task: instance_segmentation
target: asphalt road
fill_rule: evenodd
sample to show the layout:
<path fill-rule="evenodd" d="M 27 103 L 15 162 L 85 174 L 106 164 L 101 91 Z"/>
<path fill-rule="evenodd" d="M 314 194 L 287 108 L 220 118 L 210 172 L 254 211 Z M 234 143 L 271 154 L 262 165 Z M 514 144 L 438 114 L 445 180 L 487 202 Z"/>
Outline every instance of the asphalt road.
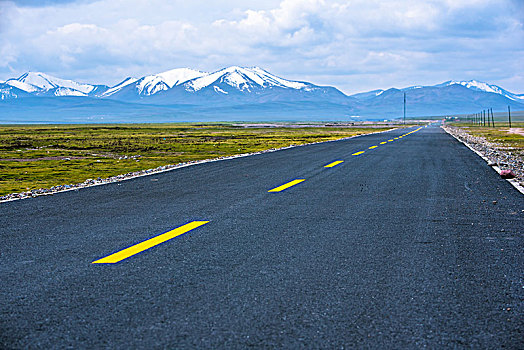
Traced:
<path fill-rule="evenodd" d="M 188 167 L 161 174 L 49 196 L 0 204 L 1 263 L 0 268 L 0 348 L 274 348 L 464 348 L 524 348 L 523 222 L 524 197 L 475 154 L 434 125 L 397 140 L 393 139 L 408 132 L 401 130 Z M 92 263 L 116 252 L 192 221 L 210 222 L 117 263 Z M 296 178 L 305 180 L 281 192 L 267 192 Z M 345 161 L 329 169 L 324 166 L 337 160 Z"/>

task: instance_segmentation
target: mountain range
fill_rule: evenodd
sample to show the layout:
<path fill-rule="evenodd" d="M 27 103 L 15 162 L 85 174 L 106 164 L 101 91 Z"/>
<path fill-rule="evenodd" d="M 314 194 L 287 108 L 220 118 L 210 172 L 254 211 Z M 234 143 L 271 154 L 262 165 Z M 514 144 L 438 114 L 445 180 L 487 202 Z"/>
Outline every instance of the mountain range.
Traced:
<path fill-rule="evenodd" d="M 487 108 L 504 111 L 509 106 L 515 110 L 524 110 L 524 96 L 510 92 L 498 86 L 476 81 L 449 81 L 432 86 L 414 86 L 401 89 L 376 90 L 348 96 L 333 87 L 315 85 L 307 82 L 287 80 L 274 75 L 258 67 L 241 67 L 233 66 L 209 73 L 186 68 L 181 68 L 139 78 L 129 77 L 114 86 L 82 83 L 54 77 L 44 73 L 28 72 L 20 76 L 0 83 L 0 122 L 148 122 L 234 120 L 320 120 L 389 119 L 401 117 L 403 112 L 403 95 L 407 95 L 407 117 L 416 117 L 471 113 Z"/>

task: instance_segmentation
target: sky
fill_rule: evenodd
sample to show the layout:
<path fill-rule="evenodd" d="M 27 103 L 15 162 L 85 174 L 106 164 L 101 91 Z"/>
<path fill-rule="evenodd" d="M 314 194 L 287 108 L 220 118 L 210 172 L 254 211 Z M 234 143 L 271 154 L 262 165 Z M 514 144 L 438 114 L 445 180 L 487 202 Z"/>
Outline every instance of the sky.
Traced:
<path fill-rule="evenodd" d="M 114 85 L 129 76 L 138 77 L 184 67 L 210 72 L 229 66 L 257 66 L 286 79 L 307 81 L 319 85 L 335 86 L 347 94 L 393 87 L 400 88 L 415 85 L 433 85 L 449 80 L 479 80 L 498 85 L 512 92 L 524 93 L 524 0 L 228 0 L 28 0 L 12 1 L 0 0 L 0 80 L 15 78 L 27 71 L 39 71 L 61 78 L 90 83 Z"/>

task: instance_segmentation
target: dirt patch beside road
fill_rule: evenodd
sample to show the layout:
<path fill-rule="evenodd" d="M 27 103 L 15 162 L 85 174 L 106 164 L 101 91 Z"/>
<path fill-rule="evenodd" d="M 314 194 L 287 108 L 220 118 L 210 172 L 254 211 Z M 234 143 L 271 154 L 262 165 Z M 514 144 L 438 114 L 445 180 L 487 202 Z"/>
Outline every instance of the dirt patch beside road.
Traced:
<path fill-rule="evenodd" d="M 511 134 L 518 134 L 524 136 L 524 128 L 510 128 L 507 132 Z"/>

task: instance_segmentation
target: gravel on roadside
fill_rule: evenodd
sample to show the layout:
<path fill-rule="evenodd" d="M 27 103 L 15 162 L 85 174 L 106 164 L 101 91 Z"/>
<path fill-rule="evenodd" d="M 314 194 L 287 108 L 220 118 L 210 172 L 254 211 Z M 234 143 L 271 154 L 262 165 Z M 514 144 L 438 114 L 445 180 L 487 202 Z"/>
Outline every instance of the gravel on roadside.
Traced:
<path fill-rule="evenodd" d="M 480 153 L 489 160 L 489 166 L 497 166 L 502 170 L 511 170 L 516 176 L 516 181 L 522 186 L 524 186 L 524 152 L 507 146 L 501 143 L 489 141 L 486 138 L 469 134 L 466 129 L 454 126 L 444 125 L 443 128 L 445 131 L 459 139 Z"/>
<path fill-rule="evenodd" d="M 54 186 L 50 188 L 44 188 L 36 189 L 24 192 L 8 194 L 0 197 L 0 202 L 29 198 L 45 195 L 52 195 L 58 192 L 61 192 L 73 190 L 78 190 L 82 188 L 117 182 L 142 176 L 154 174 L 196 164 L 240 157 L 256 154 L 271 152 L 281 149 L 289 148 L 293 146 L 276 149 L 271 149 L 252 153 L 221 157 L 212 159 L 185 162 L 176 164 L 170 164 L 151 169 L 137 171 L 105 178 L 88 179 L 81 183 Z"/>

